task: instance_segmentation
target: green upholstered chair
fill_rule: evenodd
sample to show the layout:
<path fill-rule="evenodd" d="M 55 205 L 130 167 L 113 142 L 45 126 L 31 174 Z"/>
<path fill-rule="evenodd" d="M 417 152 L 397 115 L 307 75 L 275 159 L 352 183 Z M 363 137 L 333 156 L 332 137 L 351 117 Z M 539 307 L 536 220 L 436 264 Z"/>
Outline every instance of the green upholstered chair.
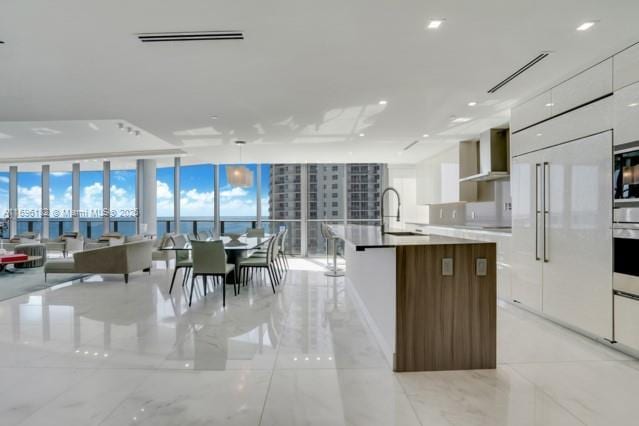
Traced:
<path fill-rule="evenodd" d="M 207 277 L 211 277 L 222 280 L 223 302 L 223 306 L 225 306 L 225 298 L 226 278 L 228 274 L 235 271 L 235 266 L 227 263 L 227 255 L 224 247 L 224 243 L 220 240 L 214 241 L 191 241 L 192 249 L 192 280 L 189 301 L 189 307 L 191 304 L 196 277 L 201 276 L 203 280 L 204 293 L 206 296 L 207 290 Z M 234 292 L 237 296 L 236 280 L 234 278 Z"/>

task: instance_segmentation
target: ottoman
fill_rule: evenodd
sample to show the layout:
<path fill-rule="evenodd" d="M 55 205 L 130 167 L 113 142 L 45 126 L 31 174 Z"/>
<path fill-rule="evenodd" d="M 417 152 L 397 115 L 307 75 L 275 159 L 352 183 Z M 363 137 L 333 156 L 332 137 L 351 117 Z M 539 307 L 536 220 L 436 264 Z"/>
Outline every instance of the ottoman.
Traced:
<path fill-rule="evenodd" d="M 32 268 L 39 267 L 43 266 L 46 260 L 46 248 L 45 244 L 35 243 L 30 243 L 26 244 L 22 244 L 16 245 L 14 252 L 17 254 L 19 253 L 28 255 L 29 256 L 39 256 L 42 258 L 35 260 L 15 265 L 16 268 Z"/>
<path fill-rule="evenodd" d="M 75 264 L 73 258 L 59 258 L 57 259 L 52 259 L 47 261 L 44 267 L 45 283 L 47 278 L 47 274 L 52 273 L 68 273 L 70 274 L 75 272 Z"/>

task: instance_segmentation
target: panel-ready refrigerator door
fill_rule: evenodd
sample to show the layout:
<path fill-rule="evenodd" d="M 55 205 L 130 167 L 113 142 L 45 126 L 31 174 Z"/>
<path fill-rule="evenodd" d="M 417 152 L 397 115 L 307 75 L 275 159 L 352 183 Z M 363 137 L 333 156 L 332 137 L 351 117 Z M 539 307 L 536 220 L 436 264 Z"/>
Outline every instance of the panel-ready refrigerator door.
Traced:
<path fill-rule="evenodd" d="M 541 237 L 541 209 L 542 169 L 543 159 L 540 152 L 521 155 L 513 158 L 511 169 L 512 223 L 511 254 L 512 299 L 533 309 L 541 310 L 542 296 L 542 269 L 541 258 L 542 254 Z"/>
<path fill-rule="evenodd" d="M 555 318 L 604 338 L 612 338 L 612 236 L 611 232 L 612 216 L 612 132 L 606 132 L 544 150 L 544 195 L 543 312 Z"/>

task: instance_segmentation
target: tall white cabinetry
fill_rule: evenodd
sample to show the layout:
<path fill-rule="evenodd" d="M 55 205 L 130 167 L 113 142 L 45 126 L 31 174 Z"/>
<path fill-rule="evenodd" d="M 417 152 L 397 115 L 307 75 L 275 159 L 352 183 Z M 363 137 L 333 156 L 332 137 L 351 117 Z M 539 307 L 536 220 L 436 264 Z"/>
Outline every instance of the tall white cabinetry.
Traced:
<path fill-rule="evenodd" d="M 613 115 L 612 82 L 613 70 L 609 59 L 579 74 L 531 101 L 531 105 L 525 105 L 513 110 L 513 121 L 517 123 L 521 130 L 514 130 L 511 139 L 511 179 L 513 230 L 511 243 L 512 299 L 550 317 L 599 337 L 611 339 L 613 334 L 612 275 L 612 152 L 613 146 L 612 119 Z M 545 107 L 551 109 L 553 116 L 536 123 L 529 121 L 544 116 L 541 112 L 532 114 L 531 110 L 541 111 Z M 544 104 L 539 99 L 553 100 Z"/>
<path fill-rule="evenodd" d="M 550 316 L 601 337 L 612 338 L 612 305 L 611 294 L 612 256 L 611 231 L 612 197 L 610 186 L 612 179 L 611 153 L 612 145 L 612 132 L 608 131 L 513 158 L 512 175 L 513 207 L 512 268 L 512 299 Z"/>

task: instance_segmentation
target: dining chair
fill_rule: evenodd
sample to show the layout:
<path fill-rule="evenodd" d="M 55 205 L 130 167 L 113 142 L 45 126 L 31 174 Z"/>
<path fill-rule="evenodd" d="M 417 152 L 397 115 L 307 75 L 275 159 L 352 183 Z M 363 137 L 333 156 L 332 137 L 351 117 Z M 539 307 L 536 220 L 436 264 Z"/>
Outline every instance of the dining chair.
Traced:
<path fill-rule="evenodd" d="M 196 278 L 201 275 L 203 282 L 204 295 L 206 296 L 208 287 L 207 278 L 210 276 L 222 280 L 223 306 L 225 306 L 225 298 L 226 278 L 229 273 L 234 272 L 234 281 L 233 283 L 235 296 L 237 293 L 235 271 L 235 265 L 227 264 L 227 255 L 224 247 L 224 243 L 220 240 L 214 241 L 192 241 L 192 272 L 191 287 L 189 301 L 189 306 L 191 306 L 192 299 Z"/>
<path fill-rule="evenodd" d="M 279 285 L 279 279 L 275 271 L 274 258 L 274 248 L 276 244 L 276 238 L 274 237 L 268 241 L 266 255 L 263 257 L 259 256 L 251 256 L 239 262 L 240 272 L 239 272 L 241 284 L 246 285 L 248 281 L 248 272 L 256 269 L 261 270 L 259 269 L 265 270 L 268 272 L 273 292 L 275 293 L 275 284 Z"/>
<path fill-rule="evenodd" d="M 190 271 L 192 267 L 192 261 L 188 250 L 176 250 L 175 261 L 175 267 L 169 291 L 169 294 L 171 294 L 175 279 L 177 273 L 179 269 L 184 269 L 184 275 L 182 281 L 182 287 L 184 287 L 188 277 Z M 172 247 L 183 247 L 188 243 L 186 236 L 182 234 L 177 234 L 170 237 L 172 241 Z"/>
<path fill-rule="evenodd" d="M 210 235 L 208 231 L 198 231 L 197 236 L 197 240 L 201 241 L 205 241 L 210 238 Z"/>
<path fill-rule="evenodd" d="M 273 249 L 273 262 L 279 279 L 281 280 L 285 271 L 287 270 L 287 265 L 284 260 L 283 249 L 284 239 L 287 231 L 286 229 L 281 231 L 274 237 L 275 243 Z M 262 250 L 258 250 L 250 256 L 252 257 L 259 258 L 264 258 L 268 255 L 267 251 Z"/>
<path fill-rule="evenodd" d="M 263 228 L 248 228 L 246 232 L 246 236 L 250 238 L 264 238 L 265 236 L 265 232 Z"/>
<path fill-rule="evenodd" d="M 289 227 L 285 228 L 280 242 L 280 249 L 278 255 L 283 259 L 285 266 L 286 270 L 290 269 L 286 252 L 287 239 L 288 233 L 288 228 Z"/>

